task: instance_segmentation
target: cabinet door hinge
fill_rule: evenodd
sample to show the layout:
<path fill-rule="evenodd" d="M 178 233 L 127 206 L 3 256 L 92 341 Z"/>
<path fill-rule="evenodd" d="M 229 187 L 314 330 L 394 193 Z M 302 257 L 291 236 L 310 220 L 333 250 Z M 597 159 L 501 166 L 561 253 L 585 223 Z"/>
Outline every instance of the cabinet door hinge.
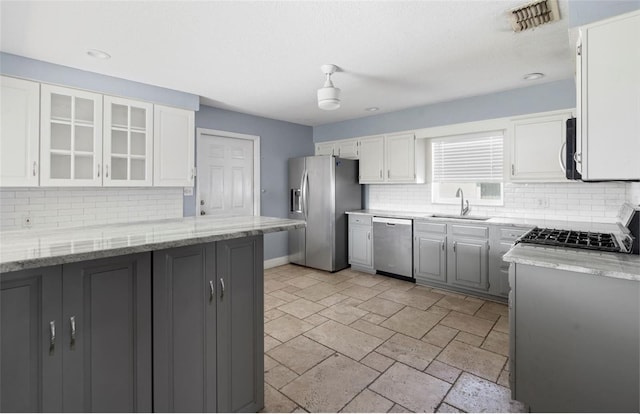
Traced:
<path fill-rule="evenodd" d="M 580 56 L 581 56 L 582 52 L 582 45 L 580 44 L 578 45 L 577 46 L 577 55 Z"/>

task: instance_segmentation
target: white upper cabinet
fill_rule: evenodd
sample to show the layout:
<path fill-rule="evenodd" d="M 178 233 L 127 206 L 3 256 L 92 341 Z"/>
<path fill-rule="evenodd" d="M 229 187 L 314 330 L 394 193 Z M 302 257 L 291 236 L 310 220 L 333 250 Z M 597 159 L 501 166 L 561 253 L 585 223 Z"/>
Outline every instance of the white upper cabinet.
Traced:
<path fill-rule="evenodd" d="M 424 183 L 425 177 L 425 165 L 426 159 L 425 140 L 417 140 L 413 132 L 395 135 L 361 138 L 359 142 L 360 178 L 359 182 L 363 184 L 382 183 Z"/>
<path fill-rule="evenodd" d="M 566 181 L 565 173 L 566 141 L 566 122 L 572 115 L 571 111 L 562 111 L 532 116 L 516 118 L 511 121 L 511 156 L 510 177 L 512 181 Z"/>
<path fill-rule="evenodd" d="M 315 155 L 331 155 L 342 158 L 349 159 L 359 159 L 359 152 L 358 141 L 355 139 L 350 139 L 346 140 L 332 141 L 315 144 Z"/>
<path fill-rule="evenodd" d="M 108 96 L 104 96 L 104 134 L 103 138 L 104 158 L 104 173 L 103 182 L 104 186 L 152 186 L 153 104 Z"/>
<path fill-rule="evenodd" d="M 40 83 L 1 76 L 0 81 L 0 187 L 14 186 L 27 187 L 38 186 L 39 166 L 39 99 Z"/>
<path fill-rule="evenodd" d="M 359 182 L 362 184 L 377 183 L 381 183 L 385 181 L 385 177 L 384 173 L 385 169 L 385 141 L 384 136 L 366 138 L 360 139 L 359 170 Z"/>
<path fill-rule="evenodd" d="M 316 144 L 315 149 L 315 155 L 317 156 L 330 155 L 334 155 L 334 143 L 332 142 L 327 142 L 323 143 L 320 143 Z"/>
<path fill-rule="evenodd" d="M 42 186 L 102 186 L 102 95 L 79 90 L 43 84 L 41 88 L 41 119 L 40 182 Z"/>
<path fill-rule="evenodd" d="M 403 134 L 399 135 L 386 136 L 386 180 L 390 183 L 410 183 L 415 182 L 416 176 L 415 164 L 416 150 L 416 139 L 414 134 Z"/>
<path fill-rule="evenodd" d="M 178 186 L 187 187 L 194 185 L 195 171 L 194 160 L 195 132 L 193 111 L 158 105 L 154 105 L 154 149 L 153 186 L 174 187 Z"/>
<path fill-rule="evenodd" d="M 640 180 L 640 45 L 640 10 L 580 27 L 580 39 L 577 46 L 578 138 L 577 157 L 583 180 Z"/>

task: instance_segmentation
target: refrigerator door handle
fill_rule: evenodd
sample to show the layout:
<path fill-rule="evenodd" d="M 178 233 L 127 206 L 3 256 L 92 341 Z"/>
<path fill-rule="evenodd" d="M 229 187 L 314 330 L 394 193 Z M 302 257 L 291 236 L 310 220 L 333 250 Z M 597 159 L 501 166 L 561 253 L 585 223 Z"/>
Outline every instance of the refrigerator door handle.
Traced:
<path fill-rule="evenodd" d="M 303 173 L 301 186 L 302 192 L 302 202 L 301 200 L 303 215 L 306 221 L 307 220 L 308 204 L 307 205 L 308 187 L 308 172 L 305 168 L 305 171 Z"/>

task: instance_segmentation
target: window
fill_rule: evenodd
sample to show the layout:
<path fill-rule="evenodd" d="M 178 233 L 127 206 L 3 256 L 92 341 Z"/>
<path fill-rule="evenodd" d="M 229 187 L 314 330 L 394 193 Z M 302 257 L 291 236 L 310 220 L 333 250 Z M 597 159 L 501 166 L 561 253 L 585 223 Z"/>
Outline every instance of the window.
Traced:
<path fill-rule="evenodd" d="M 503 147 L 504 135 L 503 131 L 487 131 L 489 132 L 460 135 L 434 139 L 431 140 L 432 158 L 432 203 L 459 203 L 461 199 L 454 197 L 458 188 L 463 190 L 465 199 L 469 200 L 471 205 L 503 205 Z"/>

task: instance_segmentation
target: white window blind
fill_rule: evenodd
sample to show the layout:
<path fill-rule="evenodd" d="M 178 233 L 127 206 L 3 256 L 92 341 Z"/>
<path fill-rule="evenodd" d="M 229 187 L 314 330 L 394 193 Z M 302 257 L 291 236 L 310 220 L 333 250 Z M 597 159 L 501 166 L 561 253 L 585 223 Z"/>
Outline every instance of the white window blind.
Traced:
<path fill-rule="evenodd" d="M 432 150 L 433 182 L 503 182 L 503 131 L 489 131 L 487 132 L 454 136 L 432 140 Z"/>

